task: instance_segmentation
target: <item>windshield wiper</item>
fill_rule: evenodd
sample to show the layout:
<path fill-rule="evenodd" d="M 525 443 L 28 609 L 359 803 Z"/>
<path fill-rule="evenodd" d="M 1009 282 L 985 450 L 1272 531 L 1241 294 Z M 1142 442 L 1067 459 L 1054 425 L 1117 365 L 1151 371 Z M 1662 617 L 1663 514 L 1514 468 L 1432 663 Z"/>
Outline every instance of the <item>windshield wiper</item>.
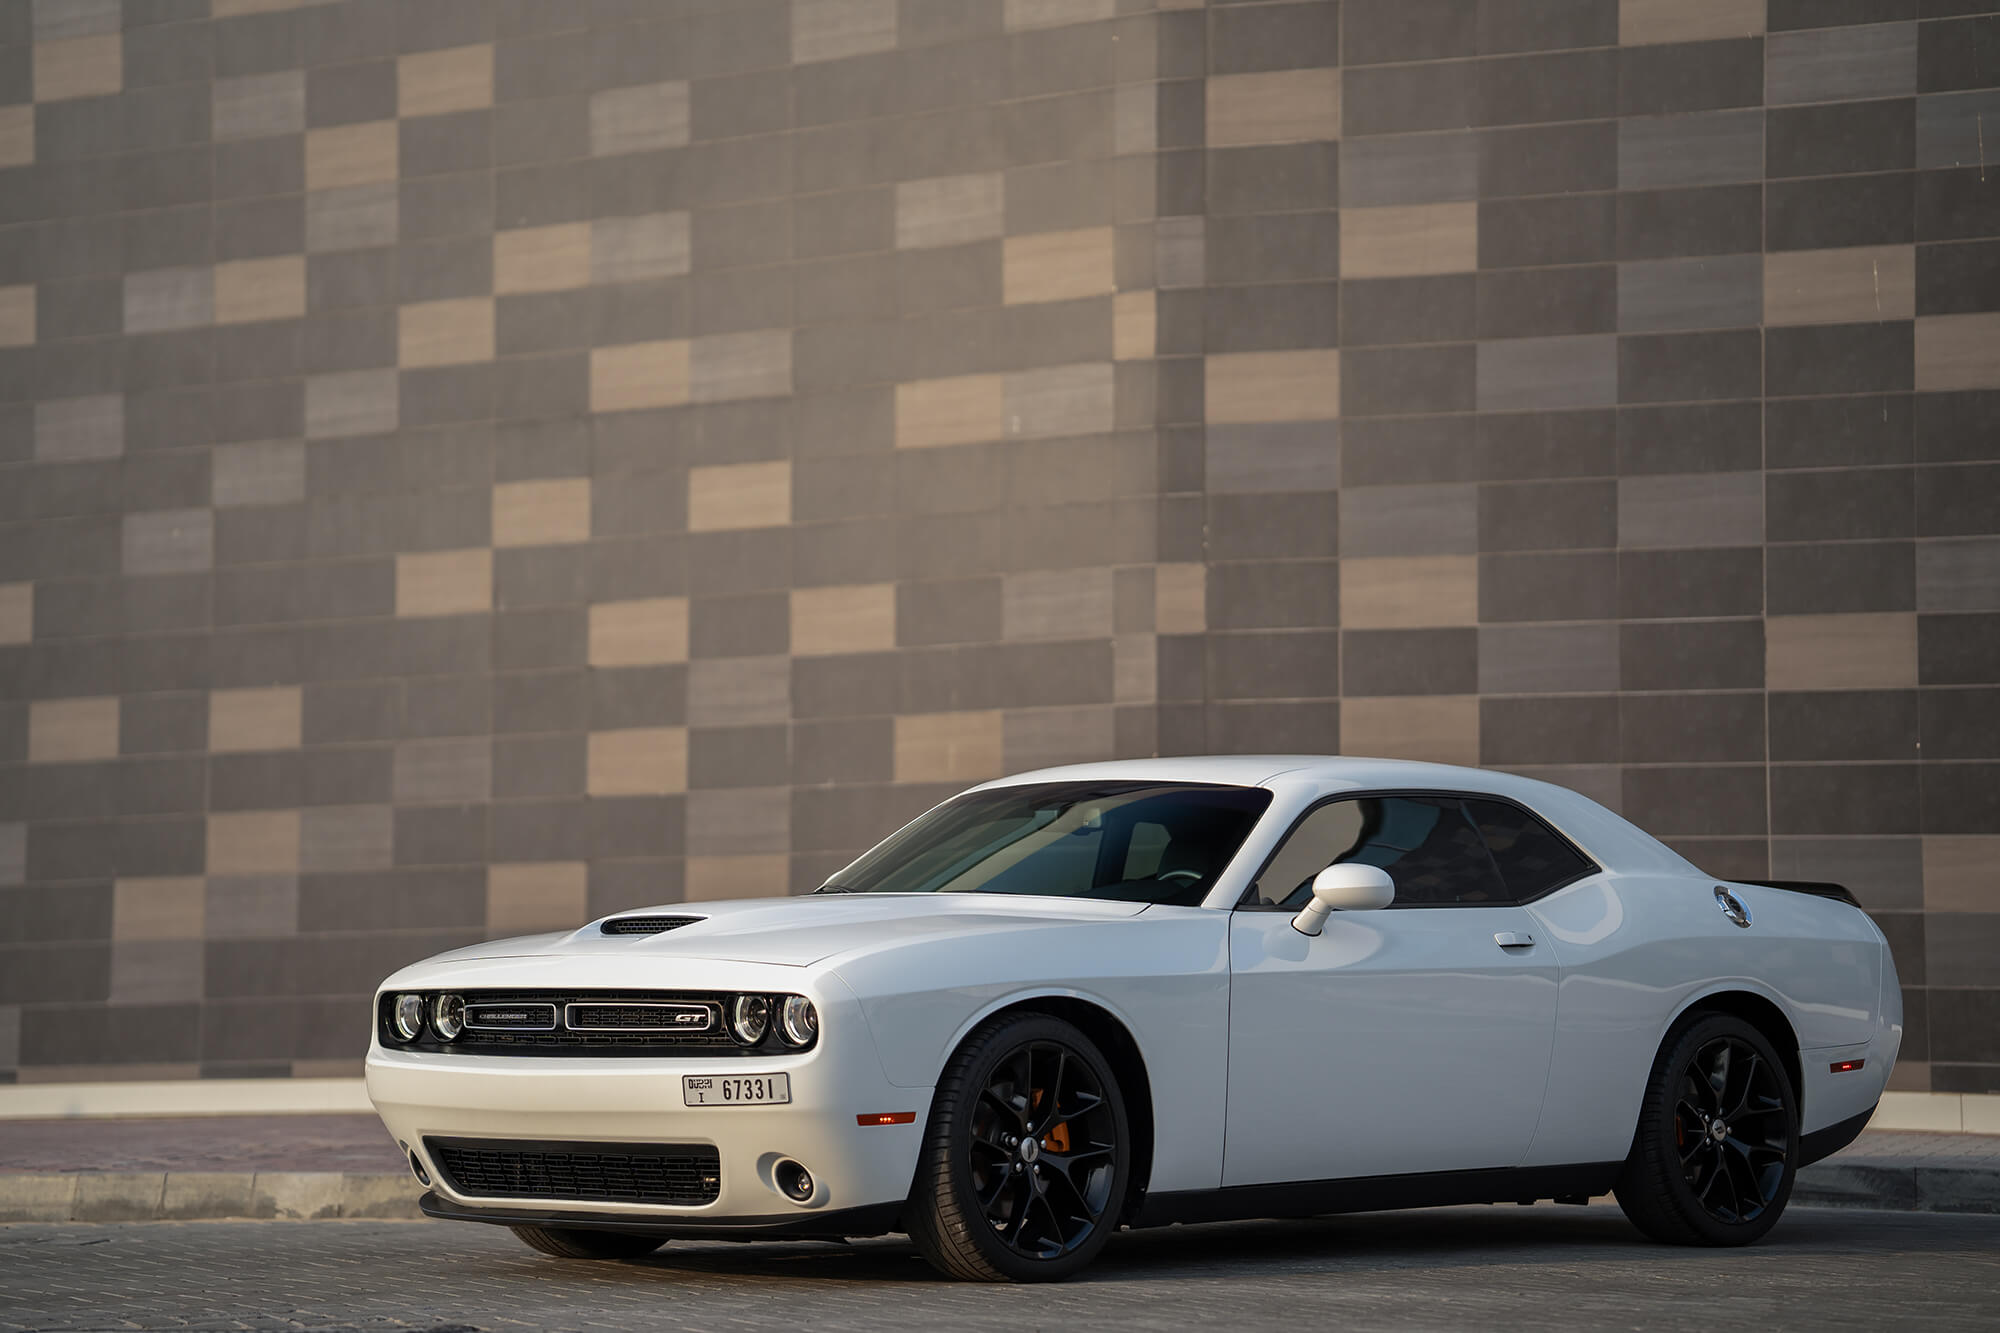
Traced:
<path fill-rule="evenodd" d="M 852 894 L 865 892 L 861 889 L 829 883 L 821 886 L 813 891 L 814 894 Z"/>

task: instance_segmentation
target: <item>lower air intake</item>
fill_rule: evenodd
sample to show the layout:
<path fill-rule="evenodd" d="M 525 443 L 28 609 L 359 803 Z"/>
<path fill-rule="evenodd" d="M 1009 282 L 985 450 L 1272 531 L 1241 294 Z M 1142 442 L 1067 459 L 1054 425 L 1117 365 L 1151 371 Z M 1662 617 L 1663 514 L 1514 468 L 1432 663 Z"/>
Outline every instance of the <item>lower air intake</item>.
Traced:
<path fill-rule="evenodd" d="M 427 1148 L 444 1181 L 455 1193 L 468 1198 L 523 1198 L 574 1201 L 678 1205 L 700 1205 L 714 1202 L 719 1195 L 719 1157 L 716 1149 L 706 1145 L 557 1143 L 427 1138 Z"/>

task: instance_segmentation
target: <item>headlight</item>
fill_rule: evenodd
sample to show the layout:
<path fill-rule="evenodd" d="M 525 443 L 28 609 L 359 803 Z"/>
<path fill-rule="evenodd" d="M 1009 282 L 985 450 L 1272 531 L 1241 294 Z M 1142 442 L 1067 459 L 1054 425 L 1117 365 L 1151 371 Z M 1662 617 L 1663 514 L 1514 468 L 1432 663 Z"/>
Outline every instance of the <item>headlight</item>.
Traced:
<path fill-rule="evenodd" d="M 728 1002 L 728 1023 L 732 1036 L 743 1045 L 755 1045 L 763 1040 L 770 1027 L 770 1002 L 763 995 L 737 995 Z"/>
<path fill-rule="evenodd" d="M 789 996 L 782 1003 L 780 1017 L 780 1035 L 787 1044 L 797 1047 L 809 1046 L 816 1039 L 818 1027 L 816 1010 L 811 1001 L 802 996 Z"/>
<path fill-rule="evenodd" d="M 397 995 L 394 1003 L 392 1021 L 393 1029 L 397 1037 L 406 1042 L 417 1040 L 422 1032 L 425 1014 L 425 1003 L 423 995 L 411 993 Z"/>
<path fill-rule="evenodd" d="M 464 1024 L 465 1003 L 462 997 L 454 994 L 445 994 L 437 997 L 432 1008 L 431 1019 L 433 1028 L 439 1037 L 446 1041 L 454 1040 L 462 1032 Z"/>

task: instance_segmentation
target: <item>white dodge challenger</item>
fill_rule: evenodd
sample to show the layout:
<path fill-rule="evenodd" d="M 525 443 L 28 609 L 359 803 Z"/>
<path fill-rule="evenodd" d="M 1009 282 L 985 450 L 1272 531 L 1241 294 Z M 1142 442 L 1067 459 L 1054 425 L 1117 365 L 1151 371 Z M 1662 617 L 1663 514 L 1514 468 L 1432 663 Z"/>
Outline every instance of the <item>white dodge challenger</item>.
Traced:
<path fill-rule="evenodd" d="M 614 915 L 578 930 L 472 946 L 400 970 L 381 986 L 367 1071 L 368 1092 L 422 1184 L 431 1216 L 506 1225 L 536 1250 L 577 1259 L 634 1258 L 673 1238 L 830 1238 L 903 1232 L 945 1274 L 972 1280 L 1048 1280 L 1076 1273 L 1119 1227 L 1466 1203 L 1615 1197 L 1637 1228 L 1663 1242 L 1734 1246 L 1762 1237 L 1785 1207 L 1797 1169 L 1851 1142 L 1878 1104 L 1903 1034 L 1899 984 L 1883 935 L 1839 885 L 1717 881 L 1624 819 L 1573 791 L 1502 773 L 1385 760 L 1285 756 L 1139 760 L 1042 770 L 979 786 L 921 815 L 807 897 L 681 904 Z"/>

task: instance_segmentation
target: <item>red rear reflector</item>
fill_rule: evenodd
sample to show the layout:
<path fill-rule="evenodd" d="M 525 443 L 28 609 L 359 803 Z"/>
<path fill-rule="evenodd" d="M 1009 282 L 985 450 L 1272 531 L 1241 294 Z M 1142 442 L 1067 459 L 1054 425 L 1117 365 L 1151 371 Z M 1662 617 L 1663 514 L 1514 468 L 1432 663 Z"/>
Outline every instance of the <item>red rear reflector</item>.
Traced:
<path fill-rule="evenodd" d="M 915 1111 L 905 1112 L 862 1114 L 857 1115 L 857 1124 L 861 1126 L 881 1126 L 910 1124 L 914 1123 L 916 1116 Z"/>
<path fill-rule="evenodd" d="M 1830 1065 L 1830 1072 L 1835 1073 L 1858 1071 L 1863 1068 L 1865 1060 L 1852 1060 L 1835 1062 Z"/>

